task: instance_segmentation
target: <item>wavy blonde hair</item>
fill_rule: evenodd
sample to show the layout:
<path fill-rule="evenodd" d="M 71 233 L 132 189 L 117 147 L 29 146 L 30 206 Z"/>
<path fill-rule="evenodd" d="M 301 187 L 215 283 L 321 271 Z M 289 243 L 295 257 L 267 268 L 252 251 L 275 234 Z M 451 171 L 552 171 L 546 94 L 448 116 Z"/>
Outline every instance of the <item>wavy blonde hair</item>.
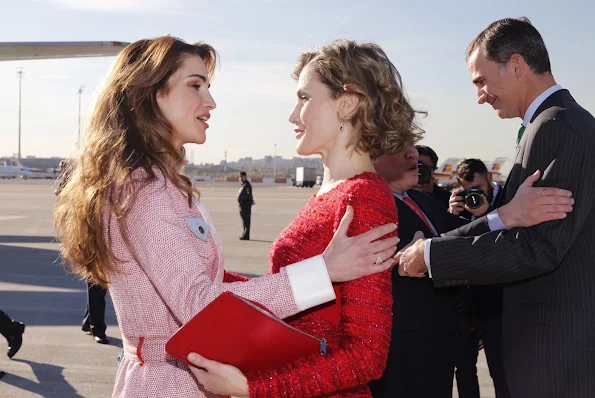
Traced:
<path fill-rule="evenodd" d="M 420 140 L 424 132 L 415 122 L 416 113 L 426 113 L 415 111 L 405 95 L 400 74 L 382 49 L 374 43 L 358 44 L 354 41 L 340 40 L 331 43 L 315 51 L 302 53 L 299 57 L 292 77 L 297 80 L 306 66 L 315 71 L 321 82 L 327 86 L 335 97 L 347 94 L 356 95 L 360 101 L 348 120 L 356 127 L 354 135 L 348 143 L 347 147 L 352 147 L 357 151 L 368 153 L 372 159 L 385 155 L 398 153 Z"/>
<path fill-rule="evenodd" d="M 54 212 L 54 227 L 61 244 L 62 260 L 69 265 L 72 271 L 85 279 L 104 286 L 108 285 L 108 273 L 115 270 L 113 262 L 114 258 L 106 240 L 105 212 L 114 211 L 120 228 L 125 235 L 124 220 L 136 197 L 136 193 L 145 185 L 156 178 L 155 167 L 175 186 L 188 194 L 188 203 L 191 207 L 193 197 L 200 195 L 188 178 L 180 174 L 185 162 L 185 151 L 172 145 L 172 128 L 157 105 L 157 94 L 169 91 L 168 80 L 180 67 L 186 57 L 199 55 L 205 63 L 210 78 L 213 74 L 217 61 L 217 53 L 210 45 L 202 43 L 190 44 L 176 38 L 168 36 L 134 42 L 125 48 L 118 56 L 99 94 L 90 117 L 87 133 L 81 145 L 81 152 L 69 169 L 67 180 L 59 193 Z M 132 181 L 131 173 L 138 168 L 144 169 L 146 177 Z"/>

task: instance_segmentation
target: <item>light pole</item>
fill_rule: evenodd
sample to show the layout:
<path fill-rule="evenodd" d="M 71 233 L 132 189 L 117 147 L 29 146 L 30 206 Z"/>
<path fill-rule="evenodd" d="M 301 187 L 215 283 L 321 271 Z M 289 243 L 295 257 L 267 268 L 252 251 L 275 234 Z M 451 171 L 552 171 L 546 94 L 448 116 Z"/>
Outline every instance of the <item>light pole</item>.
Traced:
<path fill-rule="evenodd" d="M 78 112 L 78 140 L 80 143 L 81 129 L 81 100 L 82 94 L 84 90 L 84 86 L 80 86 L 77 92 L 79 97 Z"/>
<path fill-rule="evenodd" d="M 20 161 L 21 157 L 21 100 L 22 86 L 23 68 L 18 68 L 17 73 L 17 75 L 19 79 L 19 93 L 18 114 L 18 158 Z"/>
<path fill-rule="evenodd" d="M 224 153 L 224 160 L 225 158 L 224 165 L 224 181 L 227 181 L 227 150 L 225 150 Z"/>
<path fill-rule="evenodd" d="M 274 144 L 274 159 L 273 157 L 274 163 L 274 181 L 276 178 L 276 150 L 277 144 Z"/>

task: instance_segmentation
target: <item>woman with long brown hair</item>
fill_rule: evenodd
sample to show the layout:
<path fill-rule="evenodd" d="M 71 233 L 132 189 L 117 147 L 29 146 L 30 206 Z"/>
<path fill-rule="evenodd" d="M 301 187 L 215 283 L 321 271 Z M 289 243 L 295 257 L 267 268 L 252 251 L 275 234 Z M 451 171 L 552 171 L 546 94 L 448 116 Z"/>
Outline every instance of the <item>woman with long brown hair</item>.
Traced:
<path fill-rule="evenodd" d="M 324 253 L 286 267 L 278 273 L 250 280 L 224 271 L 222 244 L 208 212 L 199 199 L 199 193 L 181 172 L 184 161 L 183 145 L 189 143 L 203 144 L 206 139 L 207 122 L 216 105 L 209 91 L 217 59 L 216 51 L 206 43 L 189 44 L 171 36 L 134 42 L 120 53 L 99 94 L 93 109 L 88 128 L 68 181 L 61 190 L 54 213 L 54 225 L 61 244 L 61 254 L 73 272 L 92 282 L 108 287 L 115 307 L 123 339 L 124 353 L 117 375 L 113 396 L 162 396 L 193 397 L 210 395 L 196 381 L 186 365 L 167 355 L 164 346 L 174 332 L 224 291 L 230 291 L 263 304 L 278 316 L 284 318 L 334 299 L 335 295 L 331 283 L 351 280 L 385 270 L 391 266 L 397 238 L 377 239 L 395 230 L 396 225 L 388 224 L 356 237 L 348 237 L 346 233 L 354 213 L 348 211 Z"/>

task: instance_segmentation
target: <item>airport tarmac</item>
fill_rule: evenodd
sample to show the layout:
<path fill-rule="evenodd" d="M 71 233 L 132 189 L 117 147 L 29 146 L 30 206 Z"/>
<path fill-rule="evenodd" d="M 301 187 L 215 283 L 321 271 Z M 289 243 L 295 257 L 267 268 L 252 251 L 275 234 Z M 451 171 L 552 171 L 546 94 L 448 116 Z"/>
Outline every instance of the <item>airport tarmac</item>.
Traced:
<path fill-rule="evenodd" d="M 7 373 L 0 380 L 0 397 L 110 397 L 117 368 L 117 358 L 122 344 L 113 307 L 108 299 L 106 315 L 110 345 L 96 344 L 91 337 L 81 331 L 80 326 L 86 303 L 86 287 L 78 278 L 68 274 L 60 264 L 52 226 L 52 211 L 55 201 L 52 180 L 0 180 L 0 308 L 15 319 L 27 324 L 22 348 L 11 361 L 4 354 L 4 339 L 0 340 L 0 370 Z M 240 184 L 230 183 L 205 183 L 200 185 L 202 199 L 211 212 L 218 231 L 224 240 L 226 270 L 254 275 L 267 273 L 269 247 L 280 231 L 287 225 L 316 189 L 254 184 L 255 205 L 252 214 L 251 241 L 238 241 L 241 225 L 236 198 Z M 477 364 L 482 397 L 490 398 L 495 396 L 482 350 Z"/>

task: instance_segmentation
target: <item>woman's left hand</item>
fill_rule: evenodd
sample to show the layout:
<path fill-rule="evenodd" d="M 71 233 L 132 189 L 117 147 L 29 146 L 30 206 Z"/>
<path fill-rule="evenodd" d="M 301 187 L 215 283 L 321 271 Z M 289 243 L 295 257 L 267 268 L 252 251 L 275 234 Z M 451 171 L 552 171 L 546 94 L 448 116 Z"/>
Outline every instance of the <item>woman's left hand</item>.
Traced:
<path fill-rule="evenodd" d="M 247 379 L 240 370 L 233 366 L 209 360 L 195 353 L 188 354 L 188 361 L 195 366 L 190 366 L 190 369 L 200 383 L 209 391 L 217 394 L 238 397 L 249 397 L 249 391 Z"/>

